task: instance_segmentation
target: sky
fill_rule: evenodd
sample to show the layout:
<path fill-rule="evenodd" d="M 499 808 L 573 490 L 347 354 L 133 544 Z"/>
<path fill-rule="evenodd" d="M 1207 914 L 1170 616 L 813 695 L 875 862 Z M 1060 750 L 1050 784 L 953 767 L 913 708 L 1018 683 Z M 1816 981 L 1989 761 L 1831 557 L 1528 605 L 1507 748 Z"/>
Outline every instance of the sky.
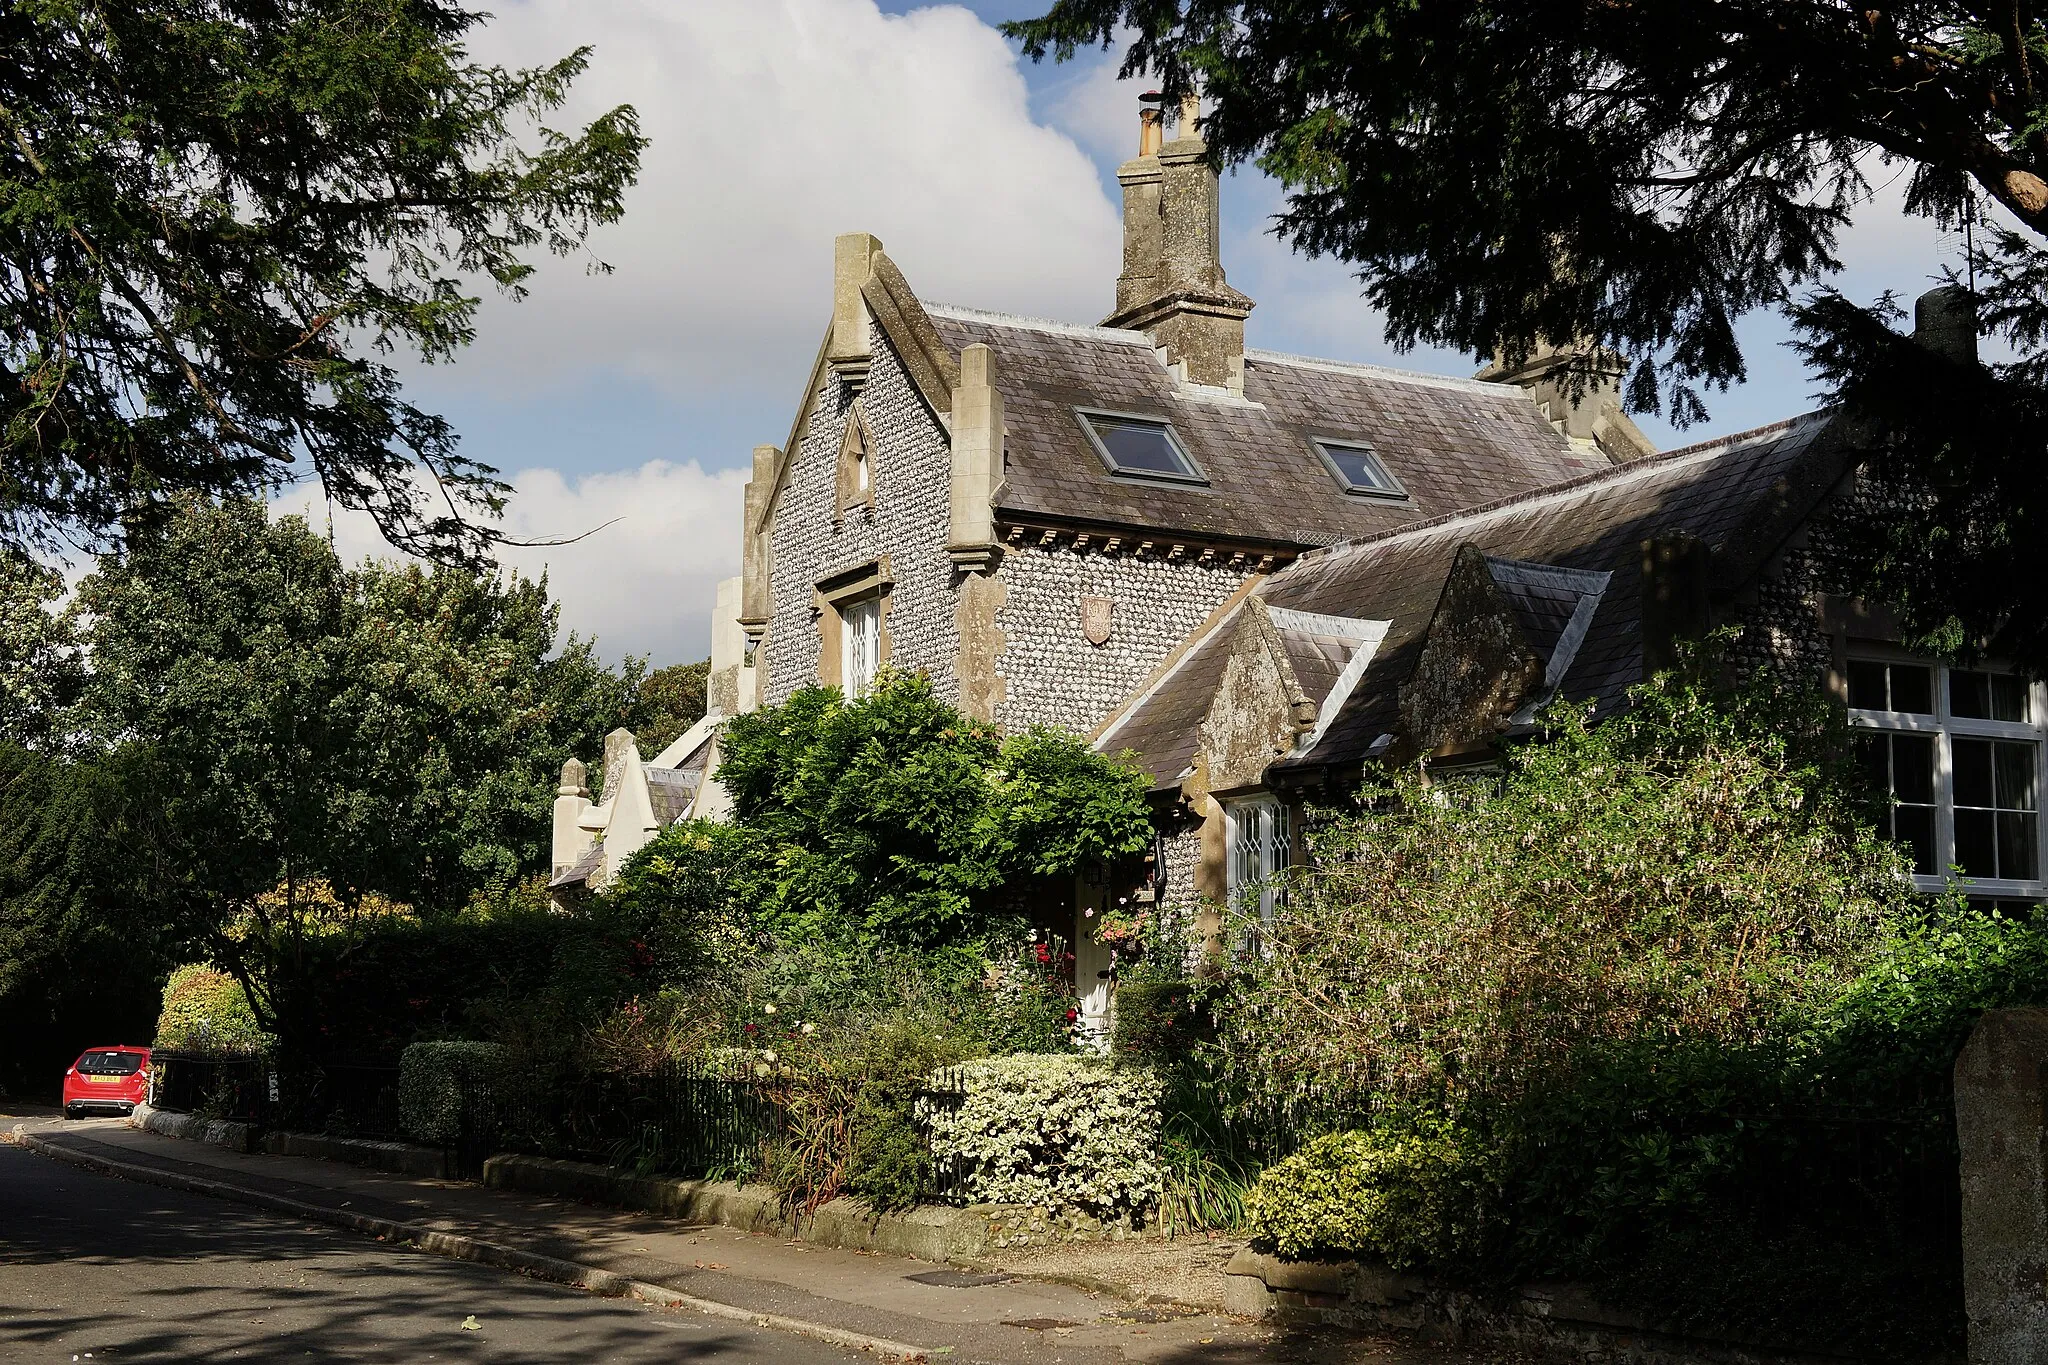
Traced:
<path fill-rule="evenodd" d="M 522 303 L 487 295 L 475 344 L 451 364 L 402 366 L 411 400 L 455 423 L 466 454 L 498 468 L 515 488 L 505 528 L 522 540 L 596 532 L 568 546 L 507 550 L 508 567 L 548 575 L 568 629 L 596 639 L 603 656 L 643 655 L 656 667 L 706 656 L 714 582 L 739 571 L 738 508 L 753 445 L 783 441 L 829 315 L 832 238 L 843 231 L 875 233 L 922 298 L 1091 324 L 1108 311 L 1121 256 L 1115 165 L 1135 152 L 1139 83 L 1116 82 L 1117 53 L 1090 53 L 1064 65 L 1028 63 L 992 25 L 1042 8 L 1036 2 L 922 6 L 861 0 L 494 0 L 494 20 L 470 40 L 479 59 L 534 66 L 589 44 L 592 60 L 558 126 L 624 102 L 636 107 L 651 143 L 622 220 L 592 235 L 585 256 L 543 262 Z M 1425 350 L 1396 353 L 1342 264 L 1299 257 L 1267 231 L 1281 191 L 1257 171 L 1239 170 L 1223 182 L 1223 260 L 1231 282 L 1258 302 L 1246 328 L 1250 346 L 1463 375 L 1478 368 L 1472 356 Z M 1842 244 L 1848 269 L 1836 283 L 1853 297 L 1921 293 L 1955 249 L 1929 225 L 1900 217 L 1896 184 L 1883 188 Z M 1650 418 L 1641 424 L 1662 448 L 1760 424 L 1810 408 L 1813 385 L 1783 346 L 1783 322 L 1758 316 L 1743 329 L 1751 380 L 1710 400 L 1711 421 L 1681 433 Z M 345 556 L 389 552 L 363 518 L 340 515 L 334 533 Z M 284 504 L 326 518 L 317 490 L 299 489 Z"/>

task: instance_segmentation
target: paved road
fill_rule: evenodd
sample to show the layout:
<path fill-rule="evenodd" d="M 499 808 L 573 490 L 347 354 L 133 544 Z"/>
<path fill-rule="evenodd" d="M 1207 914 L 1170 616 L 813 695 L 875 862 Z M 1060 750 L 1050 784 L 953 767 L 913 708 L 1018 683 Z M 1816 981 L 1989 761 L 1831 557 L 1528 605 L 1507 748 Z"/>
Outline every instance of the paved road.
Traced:
<path fill-rule="evenodd" d="M 840 1364 L 863 1357 L 822 1343 L 726 1321 L 603 1298 L 484 1267 L 399 1250 L 213 1199 L 101 1176 L 0 1144 L 0 1363 L 141 1361 L 256 1360 L 311 1362 L 542 1361 Z M 460 1329 L 468 1314 L 479 1319 L 480 1332 Z"/>

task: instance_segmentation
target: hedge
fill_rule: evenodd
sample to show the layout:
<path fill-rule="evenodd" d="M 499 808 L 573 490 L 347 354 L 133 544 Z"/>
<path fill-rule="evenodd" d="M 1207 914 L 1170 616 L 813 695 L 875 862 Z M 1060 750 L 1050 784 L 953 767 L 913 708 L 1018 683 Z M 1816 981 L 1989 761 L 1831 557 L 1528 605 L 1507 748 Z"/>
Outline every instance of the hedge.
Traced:
<path fill-rule="evenodd" d="M 400 1125 L 407 1136 L 418 1142 L 445 1145 L 455 1142 L 462 1132 L 465 1083 L 486 1082 L 477 1093 L 482 1103 L 471 1105 L 472 1136 L 482 1135 L 478 1130 L 495 1126 L 489 1107 L 489 1082 L 502 1076 L 505 1068 L 505 1050 L 497 1044 L 465 1041 L 419 1042 L 407 1047 L 401 1057 L 399 1097 Z"/>
<path fill-rule="evenodd" d="M 930 1096 L 919 1101 L 918 1116 L 930 1135 L 933 1156 L 941 1165 L 960 1158 L 971 1168 L 967 1192 L 979 1201 L 1030 1205 L 1055 1213 L 1076 1211 L 1108 1221 L 1142 1222 L 1159 1198 L 1163 1179 L 1156 1155 L 1160 1128 L 1161 1083 L 1150 1071 L 1071 1054 L 1015 1054 L 970 1062 L 953 1069 L 966 1091 L 957 1104 Z"/>
<path fill-rule="evenodd" d="M 207 964 L 188 964 L 173 971 L 165 986 L 153 1046 L 160 1049 L 206 1052 L 266 1052 L 272 1040 L 260 1029 L 241 984 L 235 978 Z"/>

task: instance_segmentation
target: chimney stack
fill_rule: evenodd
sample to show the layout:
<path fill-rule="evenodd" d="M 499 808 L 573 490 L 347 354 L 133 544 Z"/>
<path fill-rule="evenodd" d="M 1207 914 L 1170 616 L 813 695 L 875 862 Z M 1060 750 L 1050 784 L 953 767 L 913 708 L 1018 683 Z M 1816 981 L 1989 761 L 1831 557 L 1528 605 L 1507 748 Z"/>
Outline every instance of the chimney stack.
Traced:
<path fill-rule="evenodd" d="M 1925 348 L 1953 361 L 1973 363 L 1978 359 L 1976 318 L 1973 298 L 1968 289 L 1949 283 L 1922 294 L 1916 301 L 1914 339 Z"/>
<path fill-rule="evenodd" d="M 1151 93 L 1141 114 L 1139 155 L 1119 168 L 1118 177 L 1124 191 L 1124 271 L 1118 282 L 1116 308 L 1102 325 L 1144 331 L 1190 383 L 1243 393 L 1243 323 L 1254 302 L 1228 285 L 1220 262 L 1219 187 L 1198 131 L 1199 101 L 1192 94 L 1183 99 L 1175 140 L 1163 143 L 1163 115 L 1158 94 Z"/>

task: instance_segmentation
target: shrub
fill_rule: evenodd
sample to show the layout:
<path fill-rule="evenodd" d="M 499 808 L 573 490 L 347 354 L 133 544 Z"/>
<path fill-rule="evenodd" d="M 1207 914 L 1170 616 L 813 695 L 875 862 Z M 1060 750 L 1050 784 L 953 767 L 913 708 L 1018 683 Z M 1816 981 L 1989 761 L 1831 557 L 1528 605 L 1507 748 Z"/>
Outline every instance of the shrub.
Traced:
<path fill-rule="evenodd" d="M 1870 960 L 1911 897 L 1895 851 L 1877 841 L 1776 730 L 1692 685 L 1668 678 L 1635 694 L 1636 711 L 1596 726 L 1571 707 L 1549 712 L 1545 738 L 1509 755 L 1499 780 L 1430 786 L 1408 773 L 1370 790 L 1357 814 L 1326 814 L 1311 827 L 1312 870 L 1300 875 L 1271 926 L 1259 926 L 1261 951 L 1240 954 L 1227 1005 L 1218 1009 L 1241 1083 L 1278 1101 L 1313 1092 L 1369 1091 L 1402 1102 L 1495 1104 L 1560 1084 L 1589 1050 L 1636 1037 L 1676 1036 L 1738 1047 L 1759 1043 L 1786 1019 L 1824 1008 Z"/>
<path fill-rule="evenodd" d="M 915 1122 L 914 1106 L 928 1074 L 978 1052 L 972 1040 L 933 1029 L 923 1021 L 899 1018 L 854 1032 L 788 1033 L 777 1047 L 758 1049 L 756 1071 L 766 1073 L 786 1116 L 781 1133 L 762 1151 L 762 1175 L 793 1206 L 808 1212 L 841 1193 L 855 1193 L 880 1211 L 907 1207 L 931 1193 L 932 1157 Z"/>
<path fill-rule="evenodd" d="M 405 1049 L 401 1059 L 399 1094 L 400 1126 L 415 1141 L 431 1144 L 449 1144 L 466 1135 L 463 1130 L 465 1090 L 485 1103 L 472 1102 L 470 1137 L 494 1126 L 487 1104 L 490 1083 L 504 1077 L 507 1057 L 504 1048 L 487 1042 L 444 1041 L 415 1043 Z"/>
<path fill-rule="evenodd" d="M 973 941 L 1012 927 L 1037 879 L 1068 877 L 1084 864 L 1133 856 L 1145 847 L 1151 834 L 1146 779 L 1134 769 L 1093 752 L 1078 738 L 1042 729 L 1006 737 L 939 699 L 928 677 L 890 672 L 865 696 L 849 702 L 833 688 L 802 689 L 780 705 L 734 716 L 722 730 L 719 778 L 733 796 L 734 817 L 722 835 L 678 830 L 648 845 L 621 872 L 622 893 L 646 899 L 656 894 L 633 863 L 665 863 L 662 875 L 685 907 L 708 918 L 737 914 L 745 928 L 786 940 L 853 938 L 861 943 L 925 947 Z"/>
<path fill-rule="evenodd" d="M 1291 1258 L 1340 1258 L 1376 1255 L 1397 1269 L 1465 1264 L 1479 1251 L 1488 1205 L 1493 1202 L 1475 1134 L 1438 1122 L 1404 1130 L 1380 1129 L 1326 1134 L 1265 1171 L 1245 1198 L 1245 1220 L 1255 1247 Z"/>
<path fill-rule="evenodd" d="M 933 1153 L 941 1160 L 960 1158 L 971 1166 L 970 1192 L 981 1201 L 1030 1205 L 1056 1212 L 1075 1210 L 1109 1221 L 1141 1222 L 1159 1198 L 1163 1182 L 1156 1153 L 1160 1130 L 1160 1082 L 1152 1073 L 1077 1054 L 1020 1054 L 967 1063 L 957 1070 L 966 1091 L 956 1106 L 931 1100 L 919 1102 L 919 1116 L 928 1127 Z"/>
<path fill-rule="evenodd" d="M 258 1052 L 267 1050 L 272 1040 L 260 1028 L 241 984 L 233 977 L 207 964 L 188 964 L 173 971 L 164 988 L 162 1009 L 157 1023 L 154 1046 L 161 1049 L 206 1052 Z"/>

